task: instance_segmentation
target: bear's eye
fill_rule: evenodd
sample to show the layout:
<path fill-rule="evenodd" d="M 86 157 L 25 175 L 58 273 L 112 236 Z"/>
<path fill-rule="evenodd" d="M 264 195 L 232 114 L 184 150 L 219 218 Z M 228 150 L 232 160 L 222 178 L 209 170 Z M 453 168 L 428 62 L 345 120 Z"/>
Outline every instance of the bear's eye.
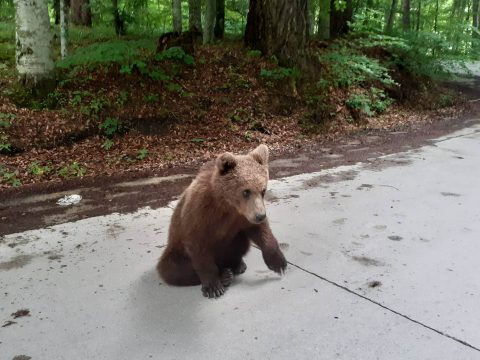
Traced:
<path fill-rule="evenodd" d="M 263 189 L 261 193 L 262 197 L 264 197 L 266 192 L 266 189 Z"/>
<path fill-rule="evenodd" d="M 247 189 L 248 190 L 244 190 L 242 193 L 243 197 L 246 199 L 248 199 L 250 197 L 251 191 Z"/>

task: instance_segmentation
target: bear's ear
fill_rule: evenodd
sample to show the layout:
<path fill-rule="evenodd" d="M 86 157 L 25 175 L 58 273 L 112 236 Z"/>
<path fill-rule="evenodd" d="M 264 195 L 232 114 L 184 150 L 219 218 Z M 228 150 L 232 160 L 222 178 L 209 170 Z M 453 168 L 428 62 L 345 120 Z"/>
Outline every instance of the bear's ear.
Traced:
<path fill-rule="evenodd" d="M 248 154 L 255 159 L 259 164 L 263 165 L 267 165 L 269 156 L 269 151 L 267 146 L 263 144 L 262 144 Z"/>
<path fill-rule="evenodd" d="M 227 173 L 235 168 L 237 164 L 237 162 L 233 154 L 228 152 L 225 153 L 217 157 L 216 161 L 216 165 L 219 170 L 221 176 Z"/>

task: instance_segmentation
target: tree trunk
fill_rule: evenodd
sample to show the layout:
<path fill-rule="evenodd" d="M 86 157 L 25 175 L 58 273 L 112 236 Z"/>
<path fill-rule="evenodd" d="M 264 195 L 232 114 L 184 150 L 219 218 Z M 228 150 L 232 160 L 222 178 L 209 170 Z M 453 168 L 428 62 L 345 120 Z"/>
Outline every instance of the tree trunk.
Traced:
<path fill-rule="evenodd" d="M 214 38 L 214 30 L 216 19 L 216 0 L 207 0 L 206 4 L 205 27 L 203 35 L 203 40 L 204 44 L 209 44 L 213 42 Z"/>
<path fill-rule="evenodd" d="M 417 18 L 416 19 L 416 31 L 419 32 L 420 28 L 421 10 L 422 0 L 418 0 Z"/>
<path fill-rule="evenodd" d="M 20 82 L 27 87 L 34 88 L 42 87 L 53 79 L 53 75 L 54 63 L 52 58 L 51 45 L 52 36 L 50 29 L 50 21 L 48 11 L 47 0 L 38 0 L 34 1 L 26 0 L 15 0 L 16 10 L 16 66 L 18 73 Z"/>
<path fill-rule="evenodd" d="M 59 0 L 60 2 L 60 32 L 61 54 L 61 58 L 64 59 L 67 55 L 67 30 L 66 15 L 65 17 L 66 11 L 65 0 Z"/>
<path fill-rule="evenodd" d="M 92 18 L 90 4 L 90 0 L 72 0 L 70 6 L 71 16 L 71 20 L 73 24 L 77 25 L 81 25 L 91 27 L 92 25 Z"/>
<path fill-rule="evenodd" d="M 394 20 L 397 4 L 397 0 L 392 0 L 390 10 L 388 14 L 388 17 L 386 22 L 385 31 L 388 34 L 392 33 Z"/>
<path fill-rule="evenodd" d="M 478 0 L 473 0 L 472 7 L 472 36 L 474 40 L 472 44 L 472 48 L 478 49 L 478 42 L 480 39 L 480 33 L 479 29 L 480 21 L 480 1 Z"/>
<path fill-rule="evenodd" d="M 118 7 L 118 0 L 112 0 L 112 9 L 114 18 L 114 22 L 115 30 L 117 36 L 125 35 L 126 33 L 125 23 L 123 18 L 120 13 Z"/>
<path fill-rule="evenodd" d="M 189 30 L 195 32 L 202 32 L 201 11 L 201 1 L 199 0 L 190 0 L 188 1 L 189 7 Z"/>
<path fill-rule="evenodd" d="M 410 30 L 410 0 L 403 0 L 402 7 L 403 7 L 402 22 L 403 27 L 403 31 L 406 32 Z"/>
<path fill-rule="evenodd" d="M 439 4 L 439 0 L 436 0 L 435 14 L 434 19 L 434 32 L 437 33 L 438 27 L 438 20 Z"/>
<path fill-rule="evenodd" d="M 215 24 L 214 31 L 215 38 L 220 39 L 224 38 L 225 26 L 225 0 L 217 0 L 216 3 L 216 20 Z"/>
<path fill-rule="evenodd" d="M 60 0 L 53 0 L 54 19 L 55 26 L 56 25 L 60 24 Z"/>
<path fill-rule="evenodd" d="M 320 0 L 319 4 L 318 25 L 318 35 L 320 39 L 325 40 L 330 38 L 330 0 Z"/>
<path fill-rule="evenodd" d="M 351 22 L 353 17 L 353 7 L 352 0 L 346 0 L 345 9 L 337 9 L 335 5 L 336 1 L 335 0 L 331 0 L 330 5 L 330 37 L 335 38 L 345 34 L 348 32 L 348 22 Z"/>
<path fill-rule="evenodd" d="M 261 50 L 264 55 L 269 56 L 275 55 L 279 60 L 281 64 L 290 65 L 297 65 L 304 56 L 308 37 L 308 19 L 307 0 L 251 0 L 247 21 L 245 36 L 245 41 L 246 45 L 256 49 Z"/>
<path fill-rule="evenodd" d="M 182 17 L 181 0 L 172 0 L 172 11 L 173 25 L 173 29 L 174 31 L 179 33 L 179 35 L 182 31 Z"/>

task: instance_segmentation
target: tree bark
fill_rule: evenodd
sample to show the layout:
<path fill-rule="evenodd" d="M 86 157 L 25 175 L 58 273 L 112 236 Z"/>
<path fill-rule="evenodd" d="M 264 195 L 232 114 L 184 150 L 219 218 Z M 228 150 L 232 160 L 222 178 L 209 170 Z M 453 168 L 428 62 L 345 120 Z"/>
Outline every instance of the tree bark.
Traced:
<path fill-rule="evenodd" d="M 182 17 L 181 0 L 172 0 L 172 11 L 173 25 L 173 29 L 174 31 L 179 33 L 179 35 L 182 31 Z"/>
<path fill-rule="evenodd" d="M 225 0 L 217 0 L 216 3 L 216 20 L 215 24 L 214 31 L 215 38 L 220 39 L 224 38 L 225 26 Z"/>
<path fill-rule="evenodd" d="M 395 14 L 397 6 L 397 0 L 392 0 L 390 10 L 388 14 L 388 15 L 385 28 L 385 32 L 388 34 L 392 33 Z"/>
<path fill-rule="evenodd" d="M 438 20 L 439 4 L 439 0 L 436 0 L 435 14 L 434 19 L 434 32 L 437 33 L 438 27 Z"/>
<path fill-rule="evenodd" d="M 264 55 L 269 56 L 275 55 L 281 64 L 290 65 L 297 65 L 304 56 L 308 37 L 308 17 L 307 0 L 251 0 L 247 21 L 245 36 L 245 41 L 246 45 L 256 49 L 261 50 Z"/>
<path fill-rule="evenodd" d="M 319 3 L 318 26 L 318 35 L 320 39 L 325 40 L 330 38 L 330 0 L 320 0 Z"/>
<path fill-rule="evenodd" d="M 47 0 L 38 0 L 34 1 L 26 0 L 15 0 L 16 10 L 16 66 L 18 73 L 20 83 L 28 87 L 36 88 L 53 79 L 53 75 L 54 63 L 52 58 L 51 45 L 52 38 L 47 4 Z"/>
<path fill-rule="evenodd" d="M 60 2 L 60 32 L 61 54 L 61 58 L 64 59 L 67 55 L 67 30 L 66 15 L 66 11 L 65 0 L 59 0 Z"/>
<path fill-rule="evenodd" d="M 423 0 L 418 0 L 417 18 L 416 19 L 416 31 L 419 32 L 420 28 L 421 11 L 422 1 Z"/>
<path fill-rule="evenodd" d="M 479 30 L 480 22 L 480 1 L 478 0 L 473 0 L 472 5 L 472 37 L 473 39 L 472 44 L 472 48 L 478 50 L 479 46 L 480 36 L 480 28 Z"/>
<path fill-rule="evenodd" d="M 118 0 L 112 0 L 112 8 L 114 19 L 114 23 L 115 31 L 117 36 L 125 35 L 126 33 L 125 21 L 124 20 L 120 13 L 119 9 L 118 8 Z"/>
<path fill-rule="evenodd" d="M 214 38 L 214 30 L 216 19 L 216 0 L 207 0 L 206 5 L 205 26 L 203 36 L 203 40 L 204 44 L 209 44 L 213 42 Z"/>
<path fill-rule="evenodd" d="M 201 10 L 201 1 L 199 0 L 190 0 L 188 1 L 189 7 L 189 30 L 195 32 L 202 32 Z"/>
<path fill-rule="evenodd" d="M 402 15 L 402 19 L 403 31 L 406 32 L 410 30 L 410 24 L 411 26 L 410 17 L 410 0 L 403 0 L 402 6 L 403 10 Z"/>
<path fill-rule="evenodd" d="M 346 5 L 344 9 L 337 9 L 335 6 L 335 0 L 331 0 L 330 5 L 330 37 L 334 38 L 338 37 L 347 33 L 349 29 L 348 26 L 348 22 L 352 21 L 353 15 L 353 7 L 352 0 L 346 0 Z"/>
<path fill-rule="evenodd" d="M 91 27 L 92 25 L 92 17 L 90 5 L 90 0 L 72 0 L 70 5 L 70 9 L 71 15 L 70 15 L 72 23 L 76 25 L 81 25 Z"/>

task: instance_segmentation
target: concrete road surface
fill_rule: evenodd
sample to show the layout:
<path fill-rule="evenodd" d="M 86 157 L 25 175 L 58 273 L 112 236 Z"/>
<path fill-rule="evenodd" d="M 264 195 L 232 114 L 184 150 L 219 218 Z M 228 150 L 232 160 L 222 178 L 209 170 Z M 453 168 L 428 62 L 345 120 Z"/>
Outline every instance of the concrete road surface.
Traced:
<path fill-rule="evenodd" d="M 128 215 L 113 214 L 0 237 L 0 327 L 0 359 L 46 359 L 50 360 L 73 359 L 297 359 L 436 359 L 455 360 L 480 358 L 480 126 L 476 125 L 437 140 L 422 148 L 373 160 L 368 163 L 295 176 L 272 181 L 268 195 L 268 210 L 271 223 L 290 264 L 286 276 L 280 277 L 268 271 L 258 250 L 252 249 L 246 259 L 248 269 L 219 300 L 203 299 L 199 287 L 175 288 L 163 285 L 153 268 L 162 251 L 173 206 L 155 210 L 143 209 Z"/>

